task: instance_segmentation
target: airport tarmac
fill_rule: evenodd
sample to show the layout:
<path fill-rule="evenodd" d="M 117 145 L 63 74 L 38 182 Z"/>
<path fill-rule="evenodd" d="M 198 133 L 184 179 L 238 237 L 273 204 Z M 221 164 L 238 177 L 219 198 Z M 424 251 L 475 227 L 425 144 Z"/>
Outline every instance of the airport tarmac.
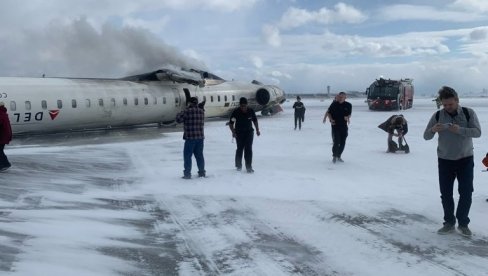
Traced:
<path fill-rule="evenodd" d="M 354 107 L 350 135 L 344 156 L 345 164 L 335 165 L 330 162 L 330 127 L 321 123 L 327 102 L 303 99 L 308 111 L 302 131 L 293 131 L 291 102 L 285 103 L 285 112 L 275 117 L 260 117 L 261 137 L 255 137 L 254 174 L 235 171 L 232 163 L 235 145 L 223 120 L 207 122 L 205 150 L 208 178 L 182 179 L 182 134 L 178 128 L 162 129 L 155 127 L 43 137 L 25 137 L 8 146 L 7 155 L 14 166 L 0 175 L 0 272 L 6 275 L 487 275 L 488 235 L 486 216 L 488 189 L 479 163 L 475 168 L 475 191 L 471 214 L 473 238 L 466 238 L 456 234 L 441 236 L 435 233 L 442 223 L 441 207 L 436 184 L 436 141 L 423 141 L 421 134 L 428 119 L 435 109 L 430 99 L 420 100 L 413 109 L 403 112 L 412 127 L 408 138 L 412 151 L 409 155 L 384 153 L 386 136 L 375 128 L 388 113 L 372 113 L 365 108 L 361 99 L 351 100 Z M 488 120 L 488 109 L 473 101 L 483 124 Z M 482 137 L 475 144 L 478 159 L 484 151 Z M 395 170 L 399 166 L 407 169 Z"/>

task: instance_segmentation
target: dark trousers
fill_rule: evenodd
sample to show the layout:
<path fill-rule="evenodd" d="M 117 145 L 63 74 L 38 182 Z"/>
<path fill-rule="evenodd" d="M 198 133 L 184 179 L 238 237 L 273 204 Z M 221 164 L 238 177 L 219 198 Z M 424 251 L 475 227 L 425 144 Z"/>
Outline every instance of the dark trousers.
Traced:
<path fill-rule="evenodd" d="M 242 168 L 242 157 L 244 151 L 244 157 L 245 161 L 246 169 L 251 169 L 252 167 L 252 158 L 253 154 L 252 147 L 253 141 L 254 131 L 247 131 L 249 132 L 237 133 L 236 134 L 236 139 L 237 147 L 235 157 L 235 166 L 238 168 Z"/>
<path fill-rule="evenodd" d="M 348 135 L 348 127 L 346 126 L 337 126 L 333 125 L 332 127 L 333 143 L 332 152 L 334 157 L 341 157 L 342 154 L 344 150 L 346 142 L 346 139 Z"/>
<path fill-rule="evenodd" d="M 10 167 L 11 165 L 7 157 L 4 152 L 4 150 L 5 144 L 0 144 L 0 168 Z"/>
<path fill-rule="evenodd" d="M 474 167 L 473 156 L 468 157 L 457 160 L 447 160 L 438 158 L 439 184 L 443 208 L 444 210 L 444 218 L 445 224 L 455 225 L 457 217 L 459 226 L 466 226 L 469 224 L 470 220 L 468 216 L 472 201 L 473 183 L 473 169 Z M 457 177 L 458 183 L 459 200 L 455 216 L 454 215 L 454 211 L 455 205 L 453 195 L 454 182 Z"/>
<path fill-rule="evenodd" d="M 199 176 L 205 175 L 205 163 L 203 154 L 204 144 L 204 139 L 187 139 L 185 141 L 183 153 L 184 161 L 184 176 L 191 176 L 192 162 L 192 157 L 194 154 L 197 163 L 198 171 Z"/>
<path fill-rule="evenodd" d="M 301 128 L 301 124 L 304 120 L 304 115 L 302 114 L 295 114 L 294 116 L 294 120 L 295 130 L 297 127 L 297 122 L 300 130 Z"/>
<path fill-rule="evenodd" d="M 389 145 L 389 142 L 392 141 L 393 141 L 393 133 L 389 133 L 388 136 L 388 141 L 387 145 Z M 398 137 L 398 146 L 401 147 L 399 146 L 403 145 L 403 137 Z"/>

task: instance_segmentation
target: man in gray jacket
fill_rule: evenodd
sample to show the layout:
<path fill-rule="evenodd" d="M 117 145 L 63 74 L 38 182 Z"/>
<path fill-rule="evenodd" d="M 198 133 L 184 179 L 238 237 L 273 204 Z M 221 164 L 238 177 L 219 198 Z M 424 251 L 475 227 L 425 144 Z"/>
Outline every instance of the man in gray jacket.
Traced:
<path fill-rule="evenodd" d="M 439 184 L 444 214 L 444 226 L 438 230 L 438 234 L 447 234 L 453 232 L 457 218 L 458 224 L 458 229 L 462 235 L 471 236 L 472 234 L 468 226 L 470 220 L 468 216 L 472 201 L 473 183 L 473 170 L 474 166 L 473 157 L 473 145 L 472 138 L 476 138 L 481 136 L 481 128 L 476 114 L 472 109 L 460 106 L 458 96 L 455 90 L 449 87 L 445 86 L 439 90 L 439 97 L 444 108 L 433 114 L 424 132 L 424 140 L 431 140 L 437 132 L 438 134 L 438 145 L 437 149 L 438 163 Z M 455 206 L 453 196 L 454 181 L 457 177 L 458 182 L 459 200 L 455 216 L 454 211 Z"/>

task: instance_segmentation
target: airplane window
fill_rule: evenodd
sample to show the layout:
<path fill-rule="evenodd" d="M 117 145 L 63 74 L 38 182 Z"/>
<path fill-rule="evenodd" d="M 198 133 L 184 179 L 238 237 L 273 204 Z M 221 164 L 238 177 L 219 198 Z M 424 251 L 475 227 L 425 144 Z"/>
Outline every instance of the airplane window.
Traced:
<path fill-rule="evenodd" d="M 134 98 L 134 105 L 138 105 L 139 101 L 138 102 L 138 98 Z"/>
<path fill-rule="evenodd" d="M 227 102 L 228 98 L 227 100 L 227 95 L 224 96 L 224 101 Z"/>
<path fill-rule="evenodd" d="M 222 101 L 221 100 L 221 96 L 220 95 L 216 98 L 218 98 L 218 102 Z"/>
<path fill-rule="evenodd" d="M 148 105 L 148 98 L 145 97 L 144 100 L 144 105 Z"/>
<path fill-rule="evenodd" d="M 104 106 L 103 99 L 100 99 L 98 100 L 99 106 L 103 107 Z"/>
<path fill-rule="evenodd" d="M 11 101 L 10 104 L 10 110 L 12 111 L 16 111 L 16 102 L 15 101 Z"/>
<path fill-rule="evenodd" d="M 127 105 L 128 103 L 127 98 L 123 98 L 123 105 Z"/>
<path fill-rule="evenodd" d="M 166 97 L 163 97 L 163 104 L 166 104 Z"/>
<path fill-rule="evenodd" d="M 31 102 L 29 101 L 25 101 L 25 109 L 27 110 L 31 110 Z"/>
<path fill-rule="evenodd" d="M 206 101 L 206 96 L 203 96 L 203 101 Z"/>
<path fill-rule="evenodd" d="M 211 96 L 211 102 L 213 102 L 213 96 Z"/>
<path fill-rule="evenodd" d="M 60 110 L 62 107 L 62 100 L 57 100 L 57 106 Z"/>
<path fill-rule="evenodd" d="M 91 102 L 90 99 L 86 99 L 85 101 L 87 109 L 88 108 L 91 106 Z"/>
<path fill-rule="evenodd" d="M 75 99 L 72 99 L 72 108 L 76 108 L 77 107 L 77 103 Z"/>
<path fill-rule="evenodd" d="M 157 98 L 155 97 L 153 97 L 153 104 L 156 105 L 157 105 Z"/>
<path fill-rule="evenodd" d="M 232 101 L 236 101 L 235 96 L 236 95 L 232 95 Z"/>
<path fill-rule="evenodd" d="M 47 109 L 47 101 L 46 100 L 42 100 L 41 103 L 42 110 L 43 108 L 44 110 Z"/>
<path fill-rule="evenodd" d="M 111 106 L 114 107 L 115 107 L 116 103 L 115 99 L 113 98 L 111 98 Z"/>

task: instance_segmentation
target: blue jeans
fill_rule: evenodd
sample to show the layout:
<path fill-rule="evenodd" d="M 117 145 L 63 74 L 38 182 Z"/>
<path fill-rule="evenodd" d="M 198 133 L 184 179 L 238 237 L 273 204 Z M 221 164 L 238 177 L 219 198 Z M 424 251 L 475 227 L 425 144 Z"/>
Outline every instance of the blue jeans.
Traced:
<path fill-rule="evenodd" d="M 456 217 L 460 226 L 467 226 L 471 220 L 468 217 L 472 201 L 473 183 L 473 169 L 474 167 L 473 156 L 468 157 L 457 160 L 447 160 L 438 158 L 439 184 L 440 188 L 442 203 L 444 211 L 444 224 L 456 225 Z M 455 217 L 454 212 L 455 205 L 453 195 L 454 182 L 457 177 L 458 183 L 459 200 Z"/>
<path fill-rule="evenodd" d="M 204 139 L 187 139 L 185 141 L 183 154 L 184 160 L 184 176 L 191 176 L 192 162 L 192 155 L 194 155 L 196 160 L 199 176 L 205 176 L 205 163 L 203 154 L 204 144 Z"/>

